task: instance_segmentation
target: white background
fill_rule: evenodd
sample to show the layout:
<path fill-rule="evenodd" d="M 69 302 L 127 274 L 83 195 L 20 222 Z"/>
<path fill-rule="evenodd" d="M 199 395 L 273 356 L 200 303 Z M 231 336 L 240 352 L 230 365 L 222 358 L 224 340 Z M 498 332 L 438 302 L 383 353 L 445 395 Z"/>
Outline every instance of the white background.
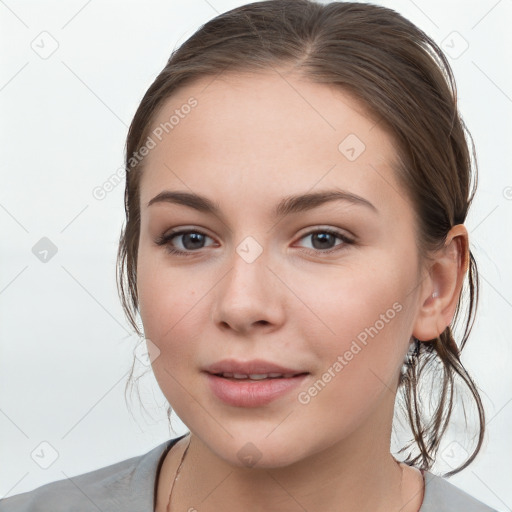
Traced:
<path fill-rule="evenodd" d="M 123 165 L 123 150 L 127 127 L 143 94 L 164 65 L 172 50 L 211 17 L 246 2 L 222 0 L 114 1 L 82 0 L 45 2 L 8 0 L 0 2 L 0 36 L 3 50 L 0 63 L 1 153 L 0 221 L 1 225 L 0 306 L 0 496 L 20 493 L 52 481 L 79 474 L 145 452 L 169 438 L 187 431 L 174 416 L 175 434 L 170 433 L 165 414 L 165 400 L 150 372 L 141 381 L 143 412 L 135 395 L 130 410 L 124 402 L 124 388 L 137 340 L 125 321 L 115 287 L 115 260 L 119 235 L 124 219 L 122 182 L 102 200 L 94 199 L 92 190 L 105 182 Z M 511 0 L 451 1 L 399 0 L 376 2 L 395 9 L 422 28 L 453 55 L 450 59 L 457 80 L 462 114 L 475 139 L 480 169 L 479 190 L 467 224 L 481 274 L 482 290 L 478 321 L 462 359 L 479 385 L 487 412 L 487 438 L 477 461 L 450 481 L 500 511 L 512 510 L 512 491 L 510 478 L 512 407 L 512 270 L 512 188 L 511 156 L 512 72 Z M 59 251 L 44 264 L 31 251 L 43 236 L 49 238 Z M 59 456 L 47 470 L 40 467 L 30 456 L 35 449 Z M 32 47 L 59 48 L 44 59 Z M 139 363 L 138 375 L 146 369 Z"/>

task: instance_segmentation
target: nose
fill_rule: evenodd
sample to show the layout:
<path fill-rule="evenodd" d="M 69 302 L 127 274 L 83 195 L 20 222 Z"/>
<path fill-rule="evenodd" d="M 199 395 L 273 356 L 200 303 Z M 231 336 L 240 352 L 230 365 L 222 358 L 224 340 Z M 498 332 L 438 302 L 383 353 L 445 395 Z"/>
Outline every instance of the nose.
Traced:
<path fill-rule="evenodd" d="M 214 324 L 224 331 L 230 330 L 239 334 L 248 335 L 259 330 L 270 332 L 274 331 L 281 327 L 284 322 L 285 312 L 285 285 L 277 278 L 275 269 L 269 267 L 265 253 L 261 254 L 255 261 L 249 262 L 244 260 L 236 251 L 230 261 L 230 269 L 215 288 L 215 298 L 212 313 L 212 317 Z"/>

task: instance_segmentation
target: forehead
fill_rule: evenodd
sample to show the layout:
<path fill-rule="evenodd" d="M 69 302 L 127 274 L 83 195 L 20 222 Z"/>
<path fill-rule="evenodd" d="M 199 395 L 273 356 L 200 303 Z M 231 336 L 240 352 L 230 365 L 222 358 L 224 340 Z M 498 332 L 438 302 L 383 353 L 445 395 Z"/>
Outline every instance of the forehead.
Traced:
<path fill-rule="evenodd" d="M 220 142 L 240 144 L 247 133 L 267 142 L 265 146 L 272 149 L 283 141 L 300 143 L 304 138 L 312 143 L 335 144 L 341 136 L 351 131 L 362 139 L 369 137 L 378 123 L 362 102 L 357 100 L 353 94 L 331 84 L 315 83 L 300 75 L 274 70 L 255 73 L 229 72 L 213 77 L 209 76 L 203 77 L 177 90 L 159 109 L 153 121 L 151 131 L 163 129 L 162 137 L 170 134 L 188 136 L 188 128 L 207 143 L 214 140 L 216 148 Z M 378 128 L 373 134 L 377 137 L 384 135 Z M 266 149 L 260 145 L 258 152 Z M 168 126 L 172 117 L 172 128 Z M 179 139 L 174 137 L 177 147 Z M 187 107 L 192 103 L 196 105 L 191 108 Z M 210 130 L 215 127 L 223 129 Z"/>
<path fill-rule="evenodd" d="M 304 192 L 318 184 L 323 188 L 334 185 L 345 187 L 360 195 L 378 196 L 384 187 L 398 187 L 391 168 L 396 154 L 392 138 L 354 96 L 333 85 L 314 83 L 305 78 L 275 70 L 257 73 L 223 73 L 216 77 L 203 77 L 180 89 L 167 99 L 156 114 L 149 132 L 155 144 L 145 159 L 143 178 L 141 182 L 141 204 L 145 204 L 165 187 L 189 188 L 204 195 L 237 193 L 237 187 L 251 188 L 254 194 L 272 195 L 272 191 Z"/>

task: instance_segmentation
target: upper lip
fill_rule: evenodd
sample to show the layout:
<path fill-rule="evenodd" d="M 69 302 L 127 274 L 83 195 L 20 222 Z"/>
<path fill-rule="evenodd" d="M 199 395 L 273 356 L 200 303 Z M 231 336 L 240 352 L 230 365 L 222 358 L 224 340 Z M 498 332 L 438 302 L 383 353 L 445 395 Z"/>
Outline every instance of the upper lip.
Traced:
<path fill-rule="evenodd" d="M 309 373 L 300 370 L 282 366 L 275 363 L 259 359 L 256 359 L 248 361 L 239 361 L 232 359 L 224 359 L 213 364 L 205 368 L 205 371 L 212 374 L 233 373 L 246 375 L 257 374 L 279 373 L 284 374 L 296 374 Z"/>

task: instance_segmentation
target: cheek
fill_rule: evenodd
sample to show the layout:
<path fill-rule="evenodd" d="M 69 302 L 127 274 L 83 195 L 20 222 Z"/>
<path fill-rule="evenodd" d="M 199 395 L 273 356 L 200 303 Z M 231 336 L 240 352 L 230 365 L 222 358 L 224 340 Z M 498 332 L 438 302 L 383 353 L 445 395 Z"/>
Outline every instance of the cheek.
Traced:
<path fill-rule="evenodd" d="M 314 377 L 297 398 L 301 410 L 309 417 L 322 417 L 322 428 L 334 436 L 348 435 L 357 429 L 368 416 L 379 410 L 385 415 L 385 407 L 392 408 L 393 398 L 407 343 L 407 326 L 410 322 L 407 304 L 404 304 L 406 294 L 386 286 L 379 287 L 374 281 L 371 286 L 365 289 L 347 286 L 345 294 L 339 291 L 331 293 L 330 298 L 318 311 L 324 322 L 333 330 L 320 337 L 304 324 L 302 329 L 311 341 L 308 348 L 320 363 Z"/>
<path fill-rule="evenodd" d="M 378 266 L 365 265 L 360 268 L 351 267 L 350 272 L 340 269 L 339 276 L 318 274 L 302 284 L 297 293 L 316 315 L 310 314 L 299 316 L 301 336 L 311 341 L 308 350 L 315 353 L 322 366 L 318 371 L 336 374 L 335 379 L 326 374 L 324 380 L 338 383 L 328 386 L 332 389 L 339 387 L 344 396 L 361 396 L 377 392 L 384 386 L 393 386 L 407 349 L 409 334 L 412 327 L 411 302 L 409 295 L 414 278 L 412 273 L 393 258 L 380 258 Z"/>
<path fill-rule="evenodd" d="M 315 327 L 323 325 L 324 334 L 333 339 L 337 338 L 345 340 L 355 338 L 360 334 L 363 339 L 365 332 L 375 326 L 379 332 L 387 332 L 397 328 L 397 324 L 402 324 L 403 315 L 399 314 L 403 310 L 405 300 L 412 287 L 413 275 L 405 266 L 400 270 L 400 264 L 391 256 L 378 258 L 379 264 L 373 266 L 369 264 L 351 265 L 344 268 L 336 268 L 329 272 L 322 269 L 315 273 L 309 273 L 307 280 L 303 275 L 293 280 L 299 285 L 293 288 L 295 293 L 311 311 L 307 321 L 314 320 Z"/>
<path fill-rule="evenodd" d="M 185 331 L 191 339 L 195 337 L 194 327 L 199 332 L 201 324 L 198 315 L 201 310 L 201 298 L 205 296 L 208 290 L 205 281 L 200 279 L 191 280 L 189 275 L 181 268 L 171 268 L 165 264 L 165 256 L 149 257 L 143 249 L 139 254 L 137 273 L 137 287 L 139 299 L 140 313 L 146 337 L 152 340 L 162 352 L 168 352 L 181 347 L 191 346 L 191 343 L 179 343 Z"/>
<path fill-rule="evenodd" d="M 198 358 L 194 356 L 201 351 L 200 339 L 205 321 L 205 313 L 200 299 L 208 292 L 194 286 L 182 271 L 157 269 L 154 265 L 148 273 L 142 268 L 138 283 L 141 317 L 144 327 L 144 333 L 159 349 L 159 355 L 151 364 L 156 379 L 163 393 L 175 409 L 181 411 L 190 400 L 188 392 L 194 394 L 194 381 L 189 378 L 196 371 L 193 365 Z"/>

